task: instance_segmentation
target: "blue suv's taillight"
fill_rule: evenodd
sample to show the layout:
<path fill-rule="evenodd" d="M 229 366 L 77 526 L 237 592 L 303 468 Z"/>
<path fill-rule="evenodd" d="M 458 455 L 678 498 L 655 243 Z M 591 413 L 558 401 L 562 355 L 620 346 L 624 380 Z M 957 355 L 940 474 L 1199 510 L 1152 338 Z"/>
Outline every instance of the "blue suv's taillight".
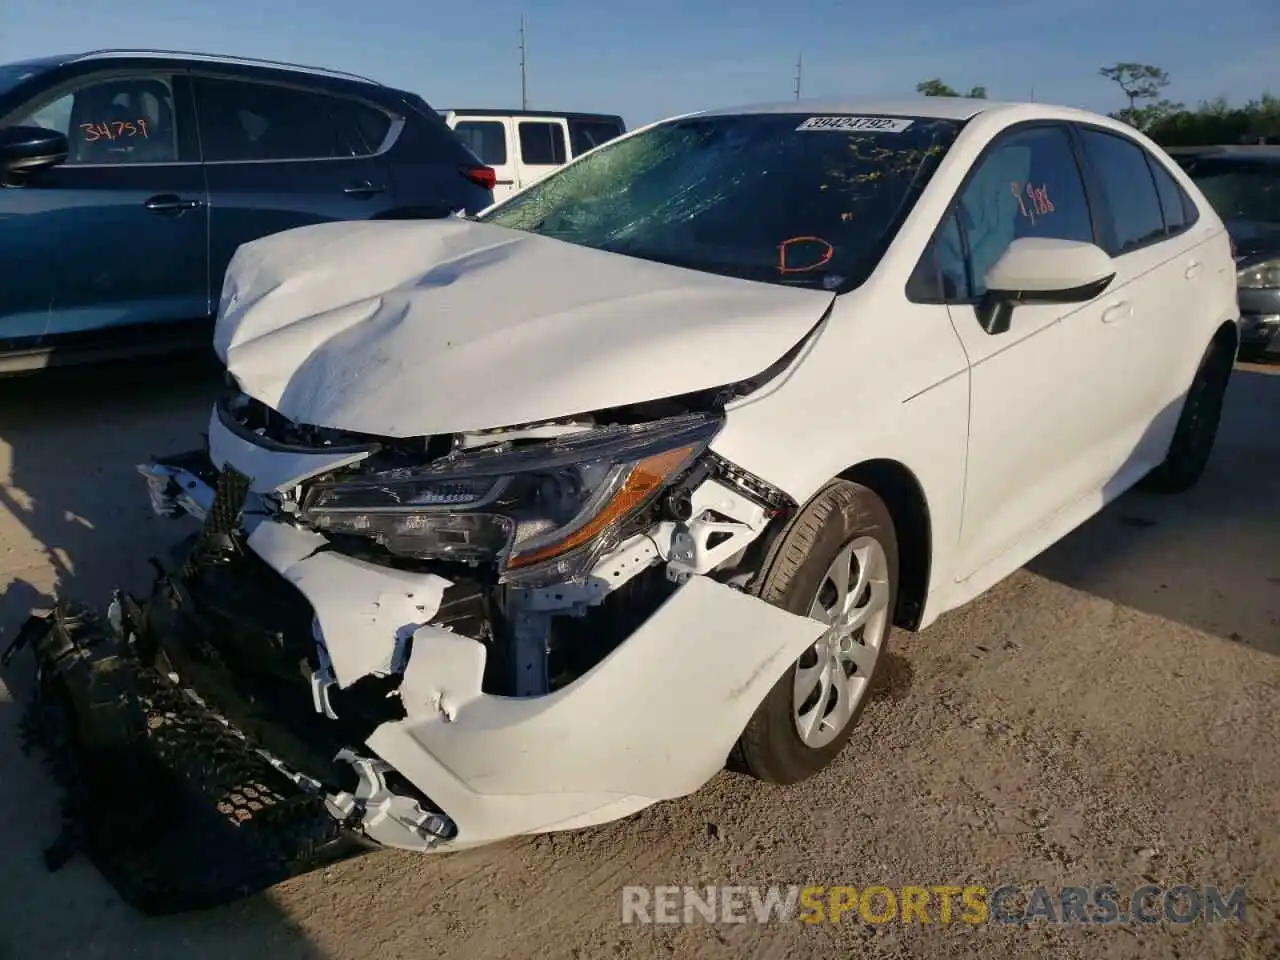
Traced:
<path fill-rule="evenodd" d="M 473 183 L 488 190 L 493 190 L 496 185 L 496 171 L 490 166 L 464 167 L 459 168 L 460 173 Z"/>

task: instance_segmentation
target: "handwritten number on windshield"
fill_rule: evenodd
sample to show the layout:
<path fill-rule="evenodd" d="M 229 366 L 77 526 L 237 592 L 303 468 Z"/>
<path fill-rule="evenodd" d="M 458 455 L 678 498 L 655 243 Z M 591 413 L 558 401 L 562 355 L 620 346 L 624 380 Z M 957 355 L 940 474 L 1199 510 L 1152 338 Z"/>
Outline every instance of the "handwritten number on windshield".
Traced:
<path fill-rule="evenodd" d="M 829 263 L 834 254 L 834 247 L 828 242 L 816 236 L 799 236 L 787 239 L 778 245 L 778 270 L 780 274 L 808 272 L 822 267 Z M 814 262 L 798 266 L 793 265 L 789 262 L 788 253 L 791 247 L 799 244 L 819 245 L 825 249 L 821 256 Z"/>

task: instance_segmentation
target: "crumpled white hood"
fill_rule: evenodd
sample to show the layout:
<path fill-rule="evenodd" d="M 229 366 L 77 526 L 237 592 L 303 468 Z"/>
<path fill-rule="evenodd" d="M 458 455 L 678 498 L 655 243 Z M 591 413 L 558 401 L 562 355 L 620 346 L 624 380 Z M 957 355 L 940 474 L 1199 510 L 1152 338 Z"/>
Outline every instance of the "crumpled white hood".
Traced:
<path fill-rule="evenodd" d="M 297 422 L 391 437 L 417 436 L 506 426 L 560 417 L 728 384 L 762 372 L 803 337 L 829 307 L 833 294 L 732 279 L 626 257 L 490 225 L 451 217 L 445 220 L 337 222 L 287 231 L 241 246 L 227 269 L 214 346 L 245 392 Z"/>

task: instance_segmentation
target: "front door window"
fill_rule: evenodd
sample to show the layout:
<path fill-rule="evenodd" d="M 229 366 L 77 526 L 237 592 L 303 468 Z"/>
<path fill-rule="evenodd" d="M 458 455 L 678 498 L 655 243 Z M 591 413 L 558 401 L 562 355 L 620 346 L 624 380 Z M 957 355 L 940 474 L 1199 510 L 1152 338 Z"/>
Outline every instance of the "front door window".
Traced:
<path fill-rule="evenodd" d="M 67 136 L 69 146 L 68 165 L 90 165 L 174 162 L 178 160 L 178 143 L 173 91 L 167 79 L 157 76 L 120 76 L 107 79 L 95 79 L 50 101 L 39 104 L 12 122 L 16 125 L 33 125 L 60 132 Z"/>

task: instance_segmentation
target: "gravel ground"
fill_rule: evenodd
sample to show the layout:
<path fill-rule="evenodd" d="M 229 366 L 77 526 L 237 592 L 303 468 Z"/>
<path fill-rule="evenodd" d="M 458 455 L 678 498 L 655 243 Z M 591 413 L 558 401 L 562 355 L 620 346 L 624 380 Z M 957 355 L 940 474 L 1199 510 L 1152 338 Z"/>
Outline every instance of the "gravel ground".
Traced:
<path fill-rule="evenodd" d="M 1241 366 L 1232 388 L 1219 449 L 1202 484 L 1187 496 L 1166 500 L 1131 494 L 982 598 L 919 635 L 896 635 L 888 679 L 836 765 L 803 786 L 780 790 L 723 774 L 697 794 L 604 827 L 430 859 L 384 852 L 313 874 L 231 908 L 154 921 L 133 915 L 83 860 L 46 874 L 39 855 L 56 827 L 53 792 L 41 767 L 18 752 L 13 696 L 0 679 L 0 882 L 0 958 L 238 958 L 665 957 L 1179 957 L 1275 960 L 1280 950 L 1280 532 L 1280 370 Z M 200 368 L 164 363 L 0 383 L 0 620 L 10 632 L 32 607 L 47 605 L 53 590 L 103 603 L 113 583 L 141 590 L 148 580 L 145 560 L 178 537 L 176 524 L 151 518 L 134 464 L 148 455 L 193 447 L 206 421 L 214 381 Z M 1246 922 L 1078 927 L 938 924 L 862 923 L 852 914 L 839 923 L 622 925 L 619 918 L 624 885 L 918 885 L 1117 886 L 1122 892 L 1145 883 L 1247 886 Z"/>

